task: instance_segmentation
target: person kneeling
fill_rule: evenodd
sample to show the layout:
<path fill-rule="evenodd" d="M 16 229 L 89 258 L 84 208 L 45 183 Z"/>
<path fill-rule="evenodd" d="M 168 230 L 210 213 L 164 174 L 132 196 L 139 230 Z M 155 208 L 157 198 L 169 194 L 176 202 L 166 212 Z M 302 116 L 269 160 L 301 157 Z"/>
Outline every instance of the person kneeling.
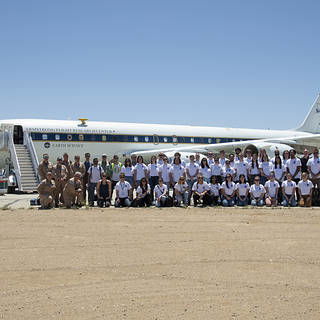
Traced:
<path fill-rule="evenodd" d="M 197 207 L 198 203 L 198 202 L 202 202 L 202 206 L 205 206 L 210 204 L 210 198 L 208 193 L 209 191 L 209 187 L 208 183 L 204 182 L 204 177 L 200 175 L 197 178 L 197 182 L 194 183 L 192 189 L 193 193 L 193 197 L 194 207 Z"/>
<path fill-rule="evenodd" d="M 107 175 L 106 173 L 102 173 L 102 179 L 98 182 L 96 187 L 97 193 L 97 198 L 98 198 L 97 202 L 99 207 L 109 207 L 111 204 L 111 182 L 108 178 L 107 180 Z"/>
<path fill-rule="evenodd" d="M 282 205 L 286 207 L 290 206 L 295 207 L 297 204 L 295 197 L 296 189 L 296 185 L 295 181 L 292 180 L 292 175 L 289 173 L 287 173 L 287 180 L 285 180 L 282 184 L 282 188 L 283 198 Z"/>
<path fill-rule="evenodd" d="M 167 207 L 171 206 L 172 204 L 170 205 L 170 199 L 168 195 L 168 189 L 167 185 L 163 183 L 163 179 L 161 178 L 159 178 L 158 183 L 155 187 L 154 189 L 155 203 L 156 207 Z"/>
<path fill-rule="evenodd" d="M 116 183 L 115 188 L 116 192 L 115 207 L 130 207 L 131 203 L 132 195 L 132 188 L 129 182 L 125 181 L 125 174 L 121 173 L 119 177 L 120 181 Z"/>
<path fill-rule="evenodd" d="M 54 207 L 54 198 L 56 187 L 55 188 L 55 183 L 52 179 L 52 174 L 51 172 L 47 172 L 46 177 L 46 179 L 42 180 L 40 184 L 38 186 L 37 190 L 39 194 L 40 199 L 41 209 L 49 209 Z"/>
<path fill-rule="evenodd" d="M 178 206 L 180 206 L 182 202 L 183 204 L 183 206 L 186 207 L 188 206 L 189 196 L 189 187 L 186 181 L 185 180 L 184 176 L 181 176 L 178 181 L 175 185 L 174 187 L 175 201 L 175 205 Z"/>
<path fill-rule="evenodd" d="M 81 180 L 82 175 L 79 171 L 74 174 L 74 177 L 68 180 L 64 187 L 63 192 L 64 206 L 65 204 L 66 208 L 70 208 L 73 206 L 82 206 L 83 202 L 83 194 Z"/>
<path fill-rule="evenodd" d="M 264 204 L 264 196 L 266 192 L 264 187 L 261 183 L 260 185 L 260 177 L 256 176 L 254 179 L 254 184 L 250 186 L 251 204 L 253 206 L 263 206 Z"/>
<path fill-rule="evenodd" d="M 250 188 L 250 186 L 248 182 L 246 182 L 246 179 L 244 174 L 240 174 L 239 177 L 239 181 L 236 185 L 237 201 L 237 205 L 240 206 L 247 206 L 248 204 L 248 196 Z"/>
<path fill-rule="evenodd" d="M 209 186 L 209 191 L 210 205 L 212 206 L 216 206 L 220 204 L 221 203 L 220 194 L 221 185 L 220 184 L 218 181 L 218 177 L 213 175 L 212 177 L 211 175 Z"/>
<path fill-rule="evenodd" d="M 277 206 L 278 202 L 278 193 L 280 186 L 278 182 L 278 181 L 275 180 L 275 173 L 273 172 L 270 173 L 270 178 L 265 184 L 266 193 L 265 200 L 266 204 L 268 207 L 273 206 Z"/>
<path fill-rule="evenodd" d="M 235 201 L 236 185 L 232 180 L 232 178 L 231 174 L 227 173 L 226 176 L 225 180 L 222 184 L 221 186 L 222 200 L 222 205 L 225 207 L 232 207 L 235 205 Z"/>
<path fill-rule="evenodd" d="M 311 207 L 312 205 L 312 201 L 313 187 L 314 187 L 313 183 L 309 180 L 308 179 L 308 175 L 307 173 L 303 173 L 302 176 L 302 180 L 298 182 L 298 190 L 300 197 L 299 205 L 302 207 Z"/>
<path fill-rule="evenodd" d="M 151 194 L 151 190 L 150 186 L 147 182 L 147 180 L 146 178 L 142 178 L 140 181 L 140 183 L 136 190 L 137 197 L 136 198 L 134 201 L 134 205 L 139 207 L 143 207 L 147 206 L 147 207 L 151 206 L 152 200 Z"/>

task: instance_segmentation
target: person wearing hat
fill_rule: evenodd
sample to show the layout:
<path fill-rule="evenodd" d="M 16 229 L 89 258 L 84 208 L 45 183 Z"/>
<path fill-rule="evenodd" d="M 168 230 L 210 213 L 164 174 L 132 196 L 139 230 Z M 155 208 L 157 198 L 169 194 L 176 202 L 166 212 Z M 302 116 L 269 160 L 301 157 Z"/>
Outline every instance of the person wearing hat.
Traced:
<path fill-rule="evenodd" d="M 86 200 L 86 193 L 88 184 L 88 180 L 89 176 L 88 171 L 92 164 L 91 160 L 90 162 L 90 157 L 91 157 L 90 153 L 85 153 L 85 159 L 84 164 L 83 162 L 85 168 L 85 172 L 83 176 L 83 198 L 85 202 Z"/>
<path fill-rule="evenodd" d="M 48 209 L 53 208 L 54 204 L 55 187 L 55 183 L 52 179 L 53 177 L 51 172 L 50 171 L 46 173 L 46 178 L 42 180 L 40 184 L 38 185 L 37 190 L 39 194 L 40 202 L 42 210 L 43 209 Z"/>
<path fill-rule="evenodd" d="M 83 196 L 81 180 L 82 175 L 80 172 L 76 172 L 73 178 L 69 179 L 66 183 L 63 190 L 63 194 L 64 204 L 66 208 L 70 208 L 73 206 L 81 206 L 83 203 Z"/>
<path fill-rule="evenodd" d="M 52 163 L 50 162 L 49 161 L 49 155 L 47 154 L 43 154 L 43 159 L 39 165 L 38 168 L 38 173 L 40 177 L 40 181 L 42 181 L 46 179 L 46 176 L 49 171 L 51 172 L 53 167 Z"/>
<path fill-rule="evenodd" d="M 57 164 L 53 166 L 52 174 L 55 181 L 56 190 L 55 193 L 55 207 L 59 207 L 60 202 L 62 203 L 64 202 L 63 197 L 63 191 L 65 184 L 67 180 L 68 174 L 67 168 L 62 164 L 62 160 L 63 161 L 61 157 L 57 157 Z"/>

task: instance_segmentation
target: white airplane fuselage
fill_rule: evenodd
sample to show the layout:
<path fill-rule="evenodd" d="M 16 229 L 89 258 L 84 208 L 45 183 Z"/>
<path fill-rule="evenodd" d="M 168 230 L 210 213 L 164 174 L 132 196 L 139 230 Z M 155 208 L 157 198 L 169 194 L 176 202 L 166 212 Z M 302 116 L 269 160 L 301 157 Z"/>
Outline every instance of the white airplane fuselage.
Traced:
<path fill-rule="evenodd" d="M 229 128 L 152 124 L 106 122 L 87 121 L 84 125 L 79 121 L 50 120 L 28 119 L 16 119 L 12 120 L 4 120 L 0 121 L 0 128 L 11 125 L 25 134 L 31 136 L 38 159 L 41 160 L 44 153 L 48 153 L 54 163 L 56 158 L 66 152 L 72 160 L 75 155 L 80 155 L 82 159 L 85 152 L 89 152 L 91 156 L 100 158 L 103 153 L 111 157 L 115 154 L 124 156 L 133 152 L 138 153 L 142 151 L 166 149 L 174 150 L 186 146 L 195 147 L 198 145 L 225 143 L 235 141 L 240 141 L 288 137 L 307 136 L 311 133 L 292 130 L 270 130 Z M 2 167 L 9 155 L 6 146 L 5 136 L 2 131 L 0 138 L 0 167 Z"/>

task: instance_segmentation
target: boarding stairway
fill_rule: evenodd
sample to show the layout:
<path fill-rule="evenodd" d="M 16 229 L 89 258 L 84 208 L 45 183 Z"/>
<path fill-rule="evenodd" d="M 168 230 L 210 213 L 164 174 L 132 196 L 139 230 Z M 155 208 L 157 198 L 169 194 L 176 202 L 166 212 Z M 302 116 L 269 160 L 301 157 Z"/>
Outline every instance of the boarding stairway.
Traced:
<path fill-rule="evenodd" d="M 37 190 L 38 180 L 37 174 L 34 168 L 32 160 L 31 155 L 27 147 L 27 146 L 20 144 L 16 144 L 14 145 L 17 161 L 19 165 L 20 173 L 20 185 L 19 187 L 20 191 L 27 192 L 33 192 Z"/>

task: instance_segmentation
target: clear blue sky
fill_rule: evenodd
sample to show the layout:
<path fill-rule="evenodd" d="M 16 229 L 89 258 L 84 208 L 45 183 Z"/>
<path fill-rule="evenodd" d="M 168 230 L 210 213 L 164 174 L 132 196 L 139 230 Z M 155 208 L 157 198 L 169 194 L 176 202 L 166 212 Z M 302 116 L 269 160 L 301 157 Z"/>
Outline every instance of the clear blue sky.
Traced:
<path fill-rule="evenodd" d="M 236 127 L 273 128 L 292 128 L 301 122 L 320 89 L 320 1 L 274 0 L 269 1 L 251 0 L 216 1 L 212 0 L 124 0 L 114 1 L 54 0 L 12 0 L 0 2 L 0 118 L 31 118 L 76 119 L 80 117 L 87 117 L 92 120 L 202 125 Z"/>

